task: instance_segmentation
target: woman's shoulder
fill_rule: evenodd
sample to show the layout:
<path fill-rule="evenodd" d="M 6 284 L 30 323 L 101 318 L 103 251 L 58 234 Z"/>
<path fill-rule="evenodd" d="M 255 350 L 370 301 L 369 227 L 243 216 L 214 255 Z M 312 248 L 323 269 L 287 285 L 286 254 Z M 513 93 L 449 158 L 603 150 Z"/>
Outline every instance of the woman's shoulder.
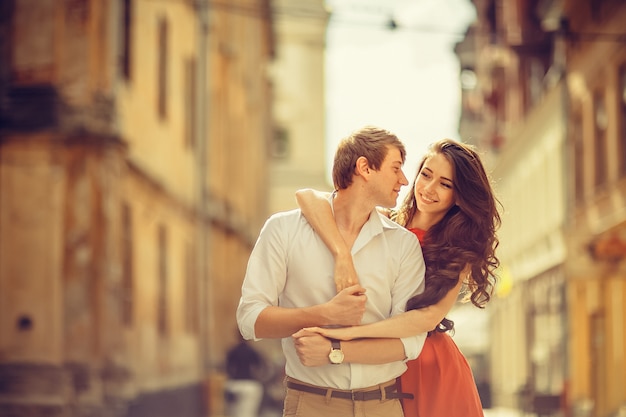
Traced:
<path fill-rule="evenodd" d="M 424 241 L 424 237 L 426 233 L 426 231 L 422 229 L 416 228 L 409 228 L 408 230 L 414 234 L 418 239 L 421 242 L 419 243 L 423 243 Z"/>

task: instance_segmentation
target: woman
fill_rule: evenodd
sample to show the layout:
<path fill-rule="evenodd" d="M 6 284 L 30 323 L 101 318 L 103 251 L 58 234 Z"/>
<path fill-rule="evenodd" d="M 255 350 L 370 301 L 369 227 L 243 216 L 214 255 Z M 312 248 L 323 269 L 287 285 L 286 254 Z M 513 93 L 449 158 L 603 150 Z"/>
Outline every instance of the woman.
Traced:
<path fill-rule="evenodd" d="M 422 160 L 410 194 L 405 199 L 399 210 L 390 217 L 416 234 L 421 243 L 426 267 L 424 292 L 410 299 L 405 313 L 377 323 L 338 329 L 311 329 L 327 337 L 345 340 L 367 337 L 404 337 L 430 330 L 420 357 L 407 363 L 408 368 L 401 378 L 402 391 L 414 394 L 414 400 L 402 400 L 406 417 L 452 417 L 483 416 L 482 407 L 469 365 L 447 332 L 453 329 L 453 322 L 445 318 L 433 329 L 424 329 L 424 318 L 432 308 L 446 304 L 449 309 L 457 297 L 461 284 L 467 285 L 469 301 L 481 309 L 489 300 L 495 284 L 495 269 L 500 265 L 494 251 L 499 243 L 495 233 L 500 224 L 496 199 L 479 156 L 470 146 L 446 138 L 433 144 Z M 336 260 L 335 274 L 337 290 L 358 282 L 351 260 L 350 252 L 330 218 L 332 214 L 329 204 L 322 194 L 312 190 L 301 190 L 295 194 L 305 216 L 330 248 Z"/>

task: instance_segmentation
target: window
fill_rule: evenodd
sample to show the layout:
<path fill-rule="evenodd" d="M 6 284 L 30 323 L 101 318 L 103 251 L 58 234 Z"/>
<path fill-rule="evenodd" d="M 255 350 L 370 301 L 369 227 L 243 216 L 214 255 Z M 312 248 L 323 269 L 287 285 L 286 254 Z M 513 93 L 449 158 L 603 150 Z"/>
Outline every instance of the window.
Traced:
<path fill-rule="evenodd" d="M 134 297 L 133 280 L 133 255 L 132 251 L 133 245 L 132 213 L 129 204 L 123 204 L 121 213 L 122 233 L 121 251 L 122 261 L 122 297 L 121 301 L 122 317 L 122 323 L 126 326 L 131 326 L 133 323 L 133 301 Z"/>
<path fill-rule="evenodd" d="M 286 128 L 278 127 L 274 131 L 274 136 L 271 149 L 271 156 L 275 159 L 287 159 L 289 155 L 290 150 L 289 141 L 289 134 Z"/>
<path fill-rule="evenodd" d="M 492 87 L 491 94 L 488 98 L 488 103 L 492 106 L 496 119 L 496 123 L 500 122 L 504 122 L 506 115 L 505 109 L 506 105 L 505 101 L 506 99 L 507 82 L 505 68 L 498 66 L 492 69 L 491 77 L 492 81 Z"/>
<path fill-rule="evenodd" d="M 546 73 L 546 68 L 543 61 L 540 59 L 535 57 L 531 57 L 529 62 L 527 63 L 529 67 L 529 76 L 527 88 L 528 88 L 528 101 L 527 105 L 534 106 L 539 102 L 543 94 L 543 83 Z"/>
<path fill-rule="evenodd" d="M 196 78 L 196 63 L 194 58 L 188 58 L 185 63 L 185 73 L 184 80 L 185 92 L 184 96 L 185 122 L 185 130 L 184 134 L 185 146 L 187 148 L 194 148 L 196 145 Z"/>
<path fill-rule="evenodd" d="M 183 304 L 185 309 L 184 313 L 185 321 L 185 328 L 187 332 L 192 333 L 197 332 L 198 326 L 198 313 L 197 309 L 198 303 L 198 287 L 197 282 L 198 278 L 195 273 L 196 269 L 194 250 L 193 246 L 191 244 L 187 244 L 185 248 L 185 268 L 184 272 L 185 282 L 185 299 Z"/>
<path fill-rule="evenodd" d="M 122 76 L 126 80 L 131 80 L 131 54 L 132 32 L 132 0 L 123 0 L 122 9 L 122 27 L 121 44 L 120 67 Z"/>
<path fill-rule="evenodd" d="M 491 91 L 485 98 L 485 103 L 490 107 L 491 113 L 493 116 L 493 124 L 490 141 L 491 147 L 494 152 L 499 152 L 504 143 L 505 139 L 501 133 L 503 127 L 506 119 L 506 93 L 507 85 L 505 68 L 498 66 L 491 69 Z"/>
<path fill-rule="evenodd" d="M 167 230 L 162 224 L 158 229 L 158 235 L 157 239 L 158 245 L 158 260 L 157 258 L 158 266 L 157 301 L 157 327 L 159 335 L 165 336 L 168 331 L 168 323 L 167 316 L 168 312 L 167 297 Z"/>
<path fill-rule="evenodd" d="M 619 66 L 619 123 L 620 123 L 617 140 L 617 162 L 618 176 L 622 178 L 626 177 L 626 62 Z"/>
<path fill-rule="evenodd" d="M 600 22 L 610 16 L 611 8 L 610 9 L 611 3 L 620 3 L 620 1 L 610 0 L 594 0 L 589 2 L 589 6 L 591 17 L 595 22 Z"/>
<path fill-rule="evenodd" d="M 166 18 L 160 18 L 158 23 L 157 38 L 157 53 L 158 57 L 157 70 L 157 111 L 160 118 L 164 120 L 167 116 L 167 83 L 168 69 L 167 65 L 168 59 L 168 26 Z"/>
<path fill-rule="evenodd" d="M 604 93 L 601 91 L 596 91 L 593 95 L 594 129 L 594 183 L 596 187 L 598 187 L 606 184 L 607 178 L 607 136 L 606 132 L 608 125 L 608 121 Z"/>
<path fill-rule="evenodd" d="M 584 197 L 584 152 L 582 116 L 580 106 L 575 106 L 572 110 L 570 135 L 573 146 L 574 187 L 574 197 L 577 202 L 581 202 Z"/>

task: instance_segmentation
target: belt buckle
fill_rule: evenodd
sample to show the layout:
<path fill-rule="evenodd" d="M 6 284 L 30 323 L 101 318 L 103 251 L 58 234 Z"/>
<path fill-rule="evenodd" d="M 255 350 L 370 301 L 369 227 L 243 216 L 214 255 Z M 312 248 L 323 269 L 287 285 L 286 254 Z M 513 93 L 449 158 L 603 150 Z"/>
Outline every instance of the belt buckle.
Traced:
<path fill-rule="evenodd" d="M 366 391 L 356 391 L 352 390 L 351 393 L 352 401 L 365 401 L 368 399 L 366 395 L 366 394 L 370 393 Z"/>

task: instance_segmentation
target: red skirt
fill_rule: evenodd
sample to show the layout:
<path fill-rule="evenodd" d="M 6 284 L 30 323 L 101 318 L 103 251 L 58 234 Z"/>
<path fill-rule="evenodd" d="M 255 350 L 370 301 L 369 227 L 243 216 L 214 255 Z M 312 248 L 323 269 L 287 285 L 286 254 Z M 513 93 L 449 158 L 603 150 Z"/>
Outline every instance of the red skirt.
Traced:
<path fill-rule="evenodd" d="M 444 333 L 437 333 L 432 336 L 426 338 L 425 344 L 419 357 L 407 363 L 408 369 L 400 378 L 402 392 L 409 392 L 414 394 L 414 400 L 402 400 L 405 417 L 480 417 L 484 416 L 476 385 L 469 364 L 450 336 Z"/>

